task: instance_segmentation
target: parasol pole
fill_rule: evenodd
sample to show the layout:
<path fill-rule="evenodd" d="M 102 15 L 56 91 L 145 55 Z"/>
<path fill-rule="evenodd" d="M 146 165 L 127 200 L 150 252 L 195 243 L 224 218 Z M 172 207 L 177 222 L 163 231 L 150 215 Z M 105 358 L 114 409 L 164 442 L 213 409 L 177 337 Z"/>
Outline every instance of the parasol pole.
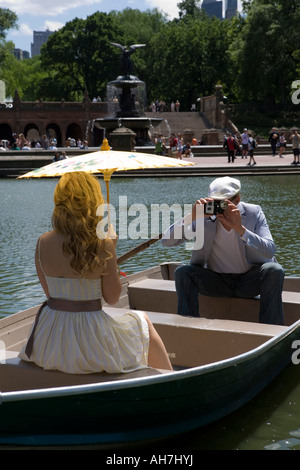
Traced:
<path fill-rule="evenodd" d="M 106 197 L 108 206 L 107 211 L 108 209 L 108 215 L 109 213 L 109 180 L 103 180 L 105 181 L 106 189 Z M 110 220 L 109 221 L 110 223 Z"/>
<path fill-rule="evenodd" d="M 110 202 L 109 185 L 112 173 L 117 169 L 115 167 L 114 169 L 104 170 L 98 170 L 102 172 L 104 179 L 104 180 L 106 187 L 107 199 L 108 209 L 108 227 L 110 227 L 110 205 L 109 207 Z"/>
<path fill-rule="evenodd" d="M 117 259 L 117 263 L 120 264 L 125 261 L 144 250 L 162 238 L 162 233 L 159 234 L 159 235 L 151 239 L 147 240 L 136 247 L 130 250 L 119 257 Z"/>

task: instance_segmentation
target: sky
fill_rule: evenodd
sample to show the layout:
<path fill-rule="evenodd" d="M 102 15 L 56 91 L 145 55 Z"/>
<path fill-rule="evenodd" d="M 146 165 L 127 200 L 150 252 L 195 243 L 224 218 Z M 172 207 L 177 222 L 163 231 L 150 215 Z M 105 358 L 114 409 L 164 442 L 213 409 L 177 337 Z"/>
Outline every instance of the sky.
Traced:
<path fill-rule="evenodd" d="M 105 12 L 107 13 L 112 10 L 121 11 L 126 8 L 138 9 L 141 11 L 157 8 L 168 15 L 169 19 L 178 18 L 178 9 L 177 5 L 181 0 L 130 0 L 126 1 L 122 0 L 0 0 L 0 7 L 9 9 L 17 14 L 19 29 L 12 29 L 7 33 L 6 40 L 14 42 L 16 48 L 31 52 L 31 44 L 33 41 L 33 31 L 55 31 L 64 26 L 66 22 L 71 21 L 75 18 L 79 18 L 84 19 L 97 11 Z"/>

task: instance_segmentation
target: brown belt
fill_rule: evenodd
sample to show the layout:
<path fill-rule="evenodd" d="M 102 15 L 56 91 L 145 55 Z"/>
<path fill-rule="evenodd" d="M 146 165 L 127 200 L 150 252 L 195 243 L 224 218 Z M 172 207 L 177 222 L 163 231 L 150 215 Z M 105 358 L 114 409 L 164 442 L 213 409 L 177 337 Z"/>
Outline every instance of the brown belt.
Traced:
<path fill-rule="evenodd" d="M 101 310 L 102 306 L 101 299 L 85 300 L 82 301 L 53 298 L 50 298 L 44 302 L 40 307 L 38 311 L 36 316 L 34 325 L 26 346 L 25 351 L 26 355 L 30 358 L 32 352 L 34 335 L 38 322 L 41 313 L 44 307 L 47 305 L 51 308 L 57 310 L 73 312 L 94 311 Z"/>

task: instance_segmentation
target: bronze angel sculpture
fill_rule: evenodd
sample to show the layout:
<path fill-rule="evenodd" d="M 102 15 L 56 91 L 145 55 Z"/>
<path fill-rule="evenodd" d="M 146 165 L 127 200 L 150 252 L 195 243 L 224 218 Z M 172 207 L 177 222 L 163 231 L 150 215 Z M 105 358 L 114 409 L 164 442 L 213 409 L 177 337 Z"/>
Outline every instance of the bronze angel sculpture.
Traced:
<path fill-rule="evenodd" d="M 137 50 L 135 49 L 146 46 L 145 44 L 136 44 L 129 46 L 129 48 L 120 44 L 111 42 L 110 44 L 111 44 L 117 47 L 121 48 L 122 52 L 121 57 L 121 72 L 123 76 L 128 76 L 133 74 L 134 69 L 132 61 L 130 57 L 132 53 L 133 53 Z"/>

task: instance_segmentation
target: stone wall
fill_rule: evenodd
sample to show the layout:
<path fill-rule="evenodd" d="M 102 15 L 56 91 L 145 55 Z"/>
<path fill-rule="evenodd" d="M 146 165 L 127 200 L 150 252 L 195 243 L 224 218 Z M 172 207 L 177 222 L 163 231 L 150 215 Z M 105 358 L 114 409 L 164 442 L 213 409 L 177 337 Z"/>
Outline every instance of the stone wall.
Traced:
<path fill-rule="evenodd" d="M 223 97 L 223 93 L 222 86 L 218 85 L 215 87 L 216 91 L 215 94 L 207 97 L 202 97 L 200 103 L 200 112 L 203 113 L 206 118 L 209 122 L 212 128 L 221 129 L 225 128 L 225 118 Z"/>
<path fill-rule="evenodd" d="M 239 131 L 229 117 L 229 112 L 227 107 L 224 102 L 223 89 L 221 85 L 215 85 L 215 94 L 207 97 L 202 97 L 200 101 L 200 112 L 205 118 L 208 124 L 207 129 L 203 133 L 202 138 L 202 142 L 207 145 L 216 145 L 222 143 L 225 135 L 230 133 L 239 134 Z"/>
<path fill-rule="evenodd" d="M 59 102 L 48 102 L 41 100 L 34 102 L 25 102 L 21 101 L 16 91 L 13 102 L 10 106 L 3 104 L 0 108 L 0 139 L 10 140 L 13 132 L 18 135 L 21 133 L 30 140 L 36 140 L 40 139 L 45 135 L 51 138 L 56 138 L 58 147 L 68 146 L 68 138 L 82 141 L 87 140 L 89 146 L 97 146 L 102 143 L 103 134 L 100 129 L 93 128 L 93 120 L 107 115 L 107 102 L 92 102 L 86 94 L 82 102 L 66 102 L 62 100 Z"/>

